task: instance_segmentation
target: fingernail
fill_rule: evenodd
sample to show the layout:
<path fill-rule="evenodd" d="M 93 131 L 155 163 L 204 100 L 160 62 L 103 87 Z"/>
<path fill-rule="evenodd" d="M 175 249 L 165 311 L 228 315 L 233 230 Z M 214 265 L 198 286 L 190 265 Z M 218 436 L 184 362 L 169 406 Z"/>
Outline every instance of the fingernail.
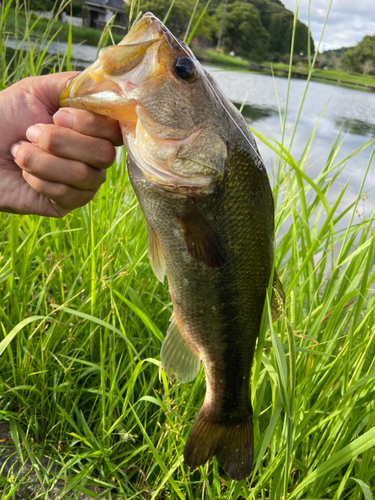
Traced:
<path fill-rule="evenodd" d="M 17 152 L 20 146 L 20 142 L 13 144 L 10 149 L 10 152 L 14 159 L 15 157 L 16 159 Z"/>
<path fill-rule="evenodd" d="M 72 114 L 68 111 L 64 110 L 60 110 L 53 116 L 54 122 L 55 124 L 62 127 L 71 128 L 73 127 L 74 118 Z"/>
<path fill-rule="evenodd" d="M 39 125 L 34 125 L 30 127 L 29 127 L 26 132 L 26 136 L 29 141 L 36 144 L 40 129 Z"/>

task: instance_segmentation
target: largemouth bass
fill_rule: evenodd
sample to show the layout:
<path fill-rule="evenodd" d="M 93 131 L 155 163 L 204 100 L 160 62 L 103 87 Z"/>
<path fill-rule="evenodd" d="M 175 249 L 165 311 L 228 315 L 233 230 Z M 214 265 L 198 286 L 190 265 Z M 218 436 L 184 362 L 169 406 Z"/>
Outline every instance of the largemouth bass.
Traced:
<path fill-rule="evenodd" d="M 203 361 L 207 384 L 205 401 L 197 416 L 184 450 L 185 462 L 191 466 L 200 466 L 214 455 L 231 479 L 242 480 L 251 473 L 253 450 L 252 410 L 250 395 L 251 367 L 274 257 L 274 205 L 268 178 L 254 139 L 241 115 L 222 93 L 213 80 L 203 69 L 188 47 L 173 36 L 156 17 L 148 12 L 119 44 L 102 50 L 97 61 L 71 82 L 60 98 L 61 105 L 82 108 L 110 116 L 119 121 L 126 149 L 129 177 L 148 225 L 148 250 L 152 268 L 160 281 L 167 275 L 174 312 L 161 351 L 162 366 L 167 375 L 185 383 L 195 378 Z"/>

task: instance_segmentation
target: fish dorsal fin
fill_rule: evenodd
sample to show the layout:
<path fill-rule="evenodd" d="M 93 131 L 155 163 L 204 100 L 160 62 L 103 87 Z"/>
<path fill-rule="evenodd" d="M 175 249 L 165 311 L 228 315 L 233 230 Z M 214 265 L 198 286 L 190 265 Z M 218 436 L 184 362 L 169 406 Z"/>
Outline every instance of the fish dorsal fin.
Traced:
<path fill-rule="evenodd" d="M 284 309 L 285 305 L 285 293 L 283 289 L 282 284 L 275 270 L 274 273 L 274 277 L 272 295 L 271 306 L 272 322 L 276 321 L 281 315 Z"/>
<path fill-rule="evenodd" d="M 204 263 L 207 267 L 216 268 L 222 267 L 225 263 L 226 259 L 226 255 L 224 243 L 221 237 L 211 222 L 200 208 L 193 202 L 191 204 L 191 210 L 187 213 L 179 217 L 187 249 L 191 257 Z"/>
<path fill-rule="evenodd" d="M 163 342 L 161 350 L 161 361 L 162 367 L 168 377 L 173 378 L 171 379 L 177 378 L 179 382 L 183 383 L 193 380 L 198 374 L 200 367 L 200 359 L 198 351 L 191 346 L 181 332 L 173 315 L 172 314 L 170 325 L 168 329 L 166 337 Z"/>
<path fill-rule="evenodd" d="M 166 265 L 163 253 L 161 246 L 160 241 L 155 231 L 152 226 L 148 223 L 148 255 L 151 265 L 153 271 L 155 275 L 159 281 L 164 282 L 164 277 L 166 273 Z"/>

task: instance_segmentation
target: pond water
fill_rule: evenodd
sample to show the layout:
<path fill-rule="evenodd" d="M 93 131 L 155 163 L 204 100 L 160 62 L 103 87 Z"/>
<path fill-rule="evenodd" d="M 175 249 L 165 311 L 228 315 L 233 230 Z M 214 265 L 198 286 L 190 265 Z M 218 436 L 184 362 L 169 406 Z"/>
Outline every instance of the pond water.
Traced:
<path fill-rule="evenodd" d="M 306 166 L 308 175 L 313 178 L 322 170 L 341 127 L 343 143 L 335 162 L 341 161 L 375 136 L 375 93 L 371 93 L 312 81 L 309 87 L 292 146 L 291 153 L 295 160 L 299 160 L 313 129 L 322 113 L 310 150 L 309 157 Z M 275 89 L 276 86 L 281 111 L 284 113 L 287 89 L 287 79 L 256 74 L 211 70 L 212 74 L 224 92 L 238 107 L 244 102 L 243 115 L 252 128 L 258 132 L 279 141 L 281 140 L 281 128 Z M 351 177 L 350 184 L 344 196 L 341 209 L 356 199 L 369 159 L 372 145 L 349 160 L 330 192 L 328 202 L 333 203 L 346 182 Z M 301 80 L 291 80 L 286 129 L 285 145 L 289 145 L 291 135 L 305 87 L 306 82 Z M 362 208 L 368 216 L 375 207 L 375 172 L 375 160 L 373 160 L 363 191 L 368 191 L 368 198 Z M 268 169 L 273 165 L 277 156 L 274 152 L 258 140 L 259 149 Z"/>

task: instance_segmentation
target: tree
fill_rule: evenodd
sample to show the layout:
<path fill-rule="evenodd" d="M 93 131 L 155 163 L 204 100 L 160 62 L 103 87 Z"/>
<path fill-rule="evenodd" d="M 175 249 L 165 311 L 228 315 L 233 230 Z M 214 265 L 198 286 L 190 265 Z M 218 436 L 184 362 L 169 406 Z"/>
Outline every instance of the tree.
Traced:
<path fill-rule="evenodd" d="M 342 64 L 345 69 L 349 71 L 356 72 L 361 72 L 368 71 L 369 73 L 374 72 L 375 58 L 375 36 L 366 35 L 360 43 L 352 50 L 348 50 L 344 55 L 342 60 Z M 370 65 L 373 67 L 370 70 Z"/>
<path fill-rule="evenodd" d="M 269 28 L 270 42 L 269 47 L 269 51 L 274 54 L 285 54 L 288 50 L 290 46 L 290 42 L 286 36 L 287 28 L 287 24 L 285 19 L 282 14 L 277 13 L 272 15 L 270 24 Z"/>
<path fill-rule="evenodd" d="M 360 69 L 363 71 L 363 75 L 367 75 L 373 71 L 375 67 L 373 61 L 369 59 L 366 59 L 365 62 L 359 65 Z"/>
<path fill-rule="evenodd" d="M 48 11 L 53 10 L 55 5 L 55 1 L 53 0 L 30 0 L 29 4 L 29 8 L 32 10 L 41 11 Z"/>
<path fill-rule="evenodd" d="M 227 50 L 252 60 L 261 61 L 265 59 L 267 53 L 269 42 L 269 35 L 262 25 L 258 11 L 252 5 L 236 1 L 232 4 L 228 6 L 224 35 L 224 44 Z M 219 18 L 221 18 L 219 8 Z"/>
<path fill-rule="evenodd" d="M 194 8 L 195 0 L 176 0 L 173 5 L 166 22 L 167 26 L 176 37 L 183 39 L 189 24 L 189 21 Z M 144 0 L 140 2 L 140 11 L 144 13 L 151 12 L 162 21 L 170 9 L 171 4 L 171 0 Z M 215 16 L 210 16 L 207 11 L 195 34 L 198 36 L 204 36 L 208 41 L 213 41 L 217 35 L 218 29 L 218 24 Z M 204 6 L 199 5 L 197 9 L 193 20 L 190 29 L 193 28 L 203 10 Z M 130 8 L 130 3 L 125 6 L 125 11 L 129 16 Z"/>

